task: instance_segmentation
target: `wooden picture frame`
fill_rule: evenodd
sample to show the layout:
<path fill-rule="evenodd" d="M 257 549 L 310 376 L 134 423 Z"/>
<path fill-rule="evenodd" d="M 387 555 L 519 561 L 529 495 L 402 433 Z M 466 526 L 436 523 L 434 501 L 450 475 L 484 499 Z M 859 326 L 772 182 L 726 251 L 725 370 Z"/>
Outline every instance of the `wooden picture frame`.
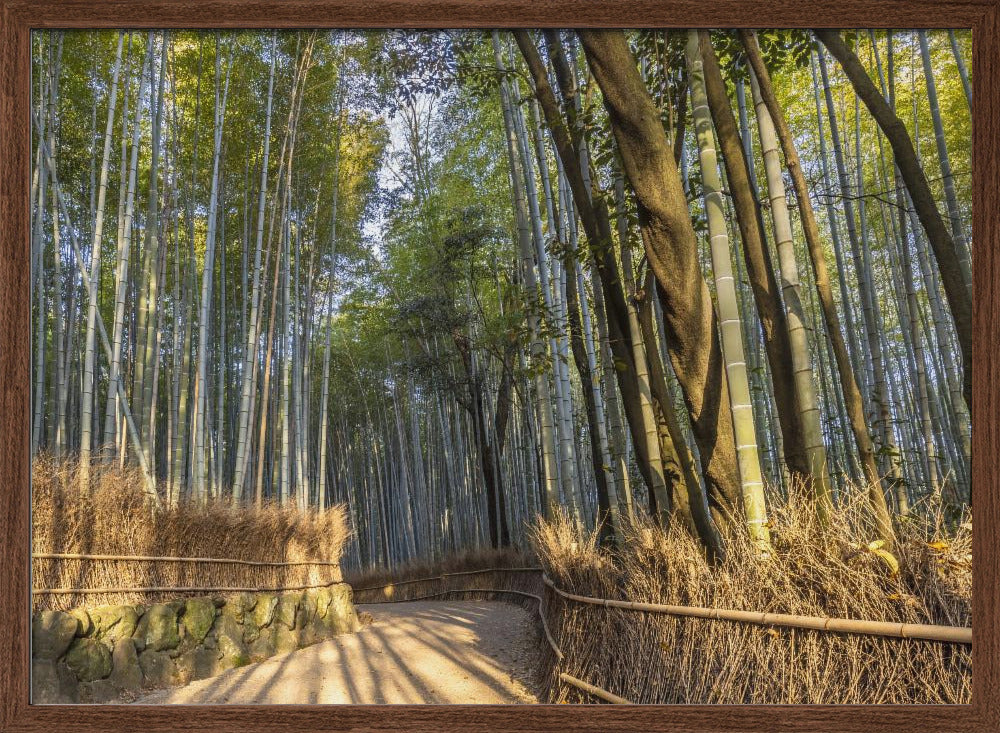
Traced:
<path fill-rule="evenodd" d="M 837 731 L 1000 731 L 1000 493 L 1000 216 L 1000 0 L 773 0 L 767 3 L 727 0 L 322 0 L 0 0 L 0 251 L 0 620 L 0 731 L 211 730 L 553 730 L 606 731 L 698 730 Z M 973 365 L 973 494 L 977 523 L 974 539 L 974 657 L 973 700 L 970 706 L 536 706 L 33 706 L 29 704 L 30 386 L 29 172 L 30 168 L 30 34 L 33 29 L 108 28 L 206 28 L 689 27 L 694 24 L 704 27 L 972 28 L 975 84 L 973 114 L 973 216 L 976 241 Z"/>

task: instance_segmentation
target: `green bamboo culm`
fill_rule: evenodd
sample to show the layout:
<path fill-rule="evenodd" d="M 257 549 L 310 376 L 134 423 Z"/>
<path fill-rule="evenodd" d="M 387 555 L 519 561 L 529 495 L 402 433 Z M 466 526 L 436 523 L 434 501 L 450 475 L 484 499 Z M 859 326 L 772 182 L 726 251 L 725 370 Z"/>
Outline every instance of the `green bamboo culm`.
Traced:
<path fill-rule="evenodd" d="M 729 396 L 732 412 L 746 524 L 753 540 L 764 555 L 771 551 L 763 480 L 754 425 L 741 322 L 733 274 L 728 232 L 725 217 L 714 135 L 704 82 L 704 73 L 697 31 L 689 31 L 686 57 L 690 83 L 692 118 L 697 138 L 704 193 L 704 200 L 718 307 L 723 355 L 725 362 Z"/>
<path fill-rule="evenodd" d="M 773 122 L 761 96 L 757 79 L 751 69 L 751 85 L 754 104 L 757 112 L 758 130 L 765 167 L 769 197 L 789 338 L 795 389 L 812 487 L 815 497 L 818 516 L 825 522 L 833 511 L 832 493 L 828 471 L 826 449 L 823 438 L 820 409 L 816 396 L 813 367 L 808 341 L 805 313 L 801 299 L 801 289 L 793 240 L 791 219 L 788 208 L 776 133 Z"/>

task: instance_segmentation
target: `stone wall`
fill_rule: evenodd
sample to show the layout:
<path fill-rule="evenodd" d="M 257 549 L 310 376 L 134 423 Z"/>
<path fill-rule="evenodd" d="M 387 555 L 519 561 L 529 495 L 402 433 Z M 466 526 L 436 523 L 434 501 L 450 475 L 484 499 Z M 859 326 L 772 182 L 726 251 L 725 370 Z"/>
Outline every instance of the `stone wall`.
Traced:
<path fill-rule="evenodd" d="M 32 623 L 32 704 L 128 702 L 135 699 L 141 690 L 175 686 L 217 675 L 223 671 L 307 646 L 339 633 L 357 631 L 358 625 L 350 585 L 342 583 L 300 592 L 240 594 L 227 597 L 196 597 L 145 606 L 121 605 L 36 613 Z"/>

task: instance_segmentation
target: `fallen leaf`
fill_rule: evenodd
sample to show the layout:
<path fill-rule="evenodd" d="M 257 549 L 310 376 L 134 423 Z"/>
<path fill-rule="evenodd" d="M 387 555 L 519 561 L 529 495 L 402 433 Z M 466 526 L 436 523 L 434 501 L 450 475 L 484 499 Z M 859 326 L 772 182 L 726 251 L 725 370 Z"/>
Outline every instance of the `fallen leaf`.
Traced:
<path fill-rule="evenodd" d="M 886 550 L 879 548 L 870 551 L 875 555 L 879 557 L 886 564 L 890 571 L 890 575 L 893 576 L 897 575 L 899 571 L 899 564 L 896 558 Z"/>

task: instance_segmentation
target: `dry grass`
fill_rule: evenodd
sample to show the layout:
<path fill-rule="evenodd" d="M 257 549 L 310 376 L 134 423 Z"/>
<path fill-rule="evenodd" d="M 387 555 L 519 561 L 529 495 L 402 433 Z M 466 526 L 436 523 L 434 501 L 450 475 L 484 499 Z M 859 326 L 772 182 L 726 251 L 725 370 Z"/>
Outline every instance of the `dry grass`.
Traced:
<path fill-rule="evenodd" d="M 867 549 L 875 536 L 860 501 L 840 508 L 827 528 L 820 527 L 808 502 L 796 496 L 783 505 L 770 508 L 774 556 L 762 562 L 744 535 L 729 539 L 727 560 L 710 568 L 695 541 L 677 523 L 666 532 L 641 521 L 625 528 L 624 548 L 612 555 L 597 549 L 597 537 L 580 535 L 563 516 L 535 526 L 534 544 L 546 572 L 560 588 L 583 595 L 649 602 L 900 622 L 969 625 L 971 616 L 971 519 L 967 518 L 955 529 L 945 529 L 937 513 L 927 511 L 901 525 L 896 553 L 900 571 L 894 574 L 885 559 Z M 567 659 L 560 669 L 638 703 L 811 704 L 969 703 L 971 696 L 971 648 L 959 645 L 756 626 L 603 608 L 563 601 L 550 593 L 547 619 Z M 579 699 L 577 693 L 557 684 L 555 658 L 547 656 L 551 702 Z"/>
<path fill-rule="evenodd" d="M 77 464 L 35 457 L 32 472 L 32 551 L 36 553 L 52 553 L 224 558 L 273 562 L 316 561 L 337 562 L 350 535 L 344 509 L 338 505 L 319 515 L 271 505 L 260 508 L 234 506 L 226 501 L 212 501 L 203 506 L 185 503 L 156 509 L 143 490 L 143 481 L 137 470 L 94 467 L 89 492 L 81 491 Z M 33 588 L 178 587 L 277 587 L 320 584 L 340 579 L 338 566 L 262 567 L 208 563 L 181 563 L 68 560 L 33 560 Z M 33 596 L 33 609 L 67 609 L 82 605 L 142 603 L 182 594 L 117 593 Z"/>

